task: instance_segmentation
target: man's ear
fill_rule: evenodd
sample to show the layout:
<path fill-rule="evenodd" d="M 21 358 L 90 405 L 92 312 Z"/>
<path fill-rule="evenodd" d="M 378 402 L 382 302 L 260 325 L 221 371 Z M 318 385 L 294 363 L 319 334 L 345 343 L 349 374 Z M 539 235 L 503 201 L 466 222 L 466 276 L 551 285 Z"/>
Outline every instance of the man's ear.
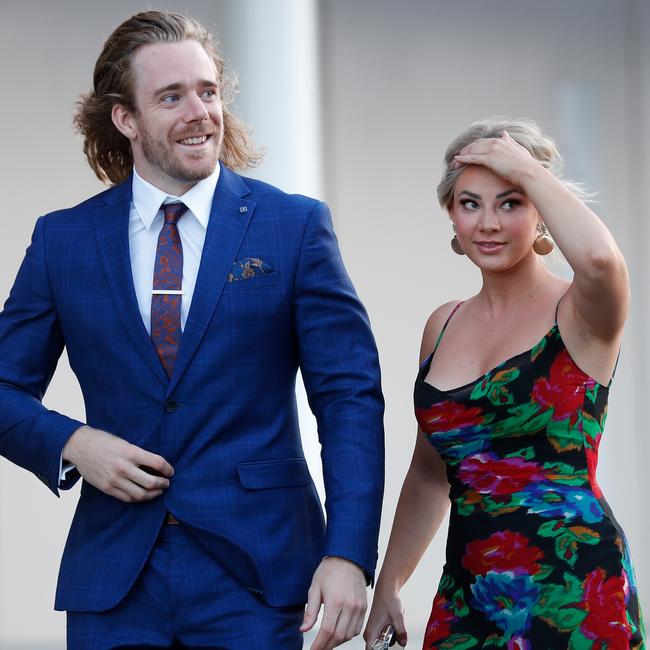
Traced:
<path fill-rule="evenodd" d="M 129 140 L 135 140 L 137 137 L 137 128 L 133 113 L 127 109 L 123 104 L 115 104 L 112 109 L 111 114 L 112 121 L 117 129 Z"/>

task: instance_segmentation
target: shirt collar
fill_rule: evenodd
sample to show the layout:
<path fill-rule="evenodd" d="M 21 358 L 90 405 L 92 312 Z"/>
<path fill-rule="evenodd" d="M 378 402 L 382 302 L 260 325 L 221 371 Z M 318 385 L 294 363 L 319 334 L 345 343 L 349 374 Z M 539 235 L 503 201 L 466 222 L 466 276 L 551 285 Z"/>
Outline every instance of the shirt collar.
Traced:
<path fill-rule="evenodd" d="M 204 229 L 207 229 L 214 194 L 220 173 L 220 164 L 217 163 L 216 168 L 210 176 L 198 182 L 189 190 L 181 196 L 169 195 L 145 180 L 133 168 L 132 193 L 132 201 L 137 213 L 146 229 L 149 230 L 163 202 L 175 202 L 182 201 Z"/>

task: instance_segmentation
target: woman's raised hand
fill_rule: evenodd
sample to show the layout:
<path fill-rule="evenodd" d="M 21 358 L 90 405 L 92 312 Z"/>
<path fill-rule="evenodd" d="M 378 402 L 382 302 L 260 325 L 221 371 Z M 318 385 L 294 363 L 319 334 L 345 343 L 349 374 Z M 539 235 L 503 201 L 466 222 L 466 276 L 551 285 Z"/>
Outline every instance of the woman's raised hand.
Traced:
<path fill-rule="evenodd" d="M 504 130 L 499 138 L 484 138 L 478 139 L 462 149 L 455 158 L 454 167 L 459 168 L 465 165 L 481 165 L 514 185 L 521 186 L 523 177 L 531 172 L 542 169 L 541 164 L 535 160 L 527 150 L 517 142 Z"/>

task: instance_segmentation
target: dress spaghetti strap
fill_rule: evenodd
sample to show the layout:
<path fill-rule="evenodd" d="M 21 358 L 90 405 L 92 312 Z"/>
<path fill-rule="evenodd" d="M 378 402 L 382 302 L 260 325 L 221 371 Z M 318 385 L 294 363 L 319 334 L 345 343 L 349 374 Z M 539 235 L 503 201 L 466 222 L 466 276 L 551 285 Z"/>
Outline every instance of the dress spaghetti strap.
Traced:
<path fill-rule="evenodd" d="M 463 303 L 465 301 L 459 301 L 453 309 L 447 318 L 439 334 L 437 339 L 433 350 L 431 354 L 432 358 L 435 354 L 445 331 L 450 321 L 458 309 Z"/>

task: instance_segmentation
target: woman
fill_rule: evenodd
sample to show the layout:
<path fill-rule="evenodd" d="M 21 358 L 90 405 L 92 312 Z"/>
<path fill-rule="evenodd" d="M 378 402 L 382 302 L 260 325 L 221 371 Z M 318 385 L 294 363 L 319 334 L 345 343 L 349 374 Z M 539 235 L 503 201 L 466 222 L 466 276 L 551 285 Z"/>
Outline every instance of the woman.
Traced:
<path fill-rule="evenodd" d="M 608 390 L 615 368 L 629 301 L 628 275 L 623 257 L 607 228 L 580 198 L 580 190 L 559 178 L 560 157 L 553 143 L 532 122 L 490 120 L 474 124 L 447 148 L 444 177 L 438 188 L 439 203 L 448 211 L 454 231 L 452 250 L 469 258 L 481 271 L 483 283 L 478 294 L 464 301 L 447 303 L 434 311 L 424 329 L 414 403 L 420 429 L 412 461 L 403 486 L 383 567 L 378 579 L 365 637 L 368 644 L 386 622 L 393 622 L 402 646 L 407 638 L 398 592 L 417 564 L 452 501 L 446 562 L 425 635 L 424 648 L 597 649 L 644 648 L 643 631 L 634 578 L 625 539 L 596 482 L 597 449 L 605 421 Z M 572 283 L 554 275 L 541 260 L 555 242 L 574 271 Z"/>

